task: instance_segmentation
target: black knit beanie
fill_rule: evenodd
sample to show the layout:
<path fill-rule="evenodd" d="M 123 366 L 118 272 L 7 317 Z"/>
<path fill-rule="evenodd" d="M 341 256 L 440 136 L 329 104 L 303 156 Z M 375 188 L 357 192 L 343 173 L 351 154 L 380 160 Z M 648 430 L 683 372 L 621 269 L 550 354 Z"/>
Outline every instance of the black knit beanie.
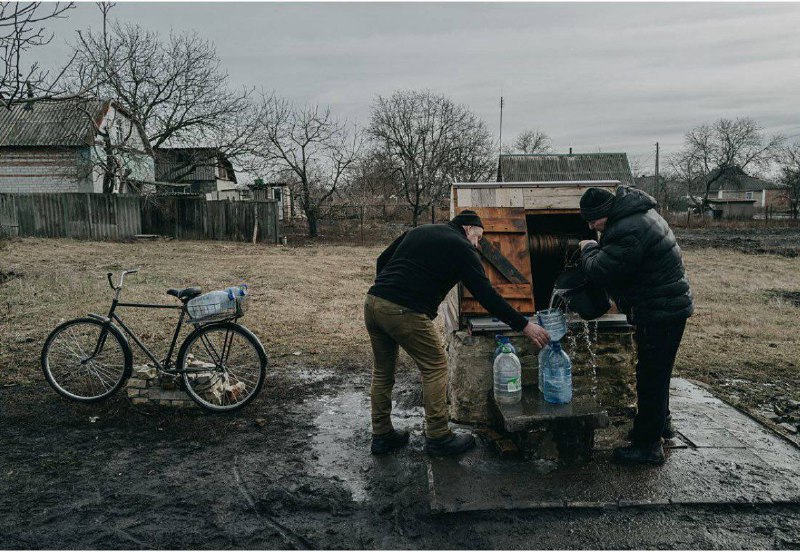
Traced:
<path fill-rule="evenodd" d="M 589 222 L 594 221 L 609 215 L 614 204 L 615 196 L 612 192 L 601 188 L 591 187 L 585 191 L 580 200 L 580 210 L 582 218 Z"/>
<path fill-rule="evenodd" d="M 484 228 L 481 220 L 477 213 L 471 210 L 463 210 L 456 216 L 450 221 L 456 225 L 463 226 L 478 226 Z"/>

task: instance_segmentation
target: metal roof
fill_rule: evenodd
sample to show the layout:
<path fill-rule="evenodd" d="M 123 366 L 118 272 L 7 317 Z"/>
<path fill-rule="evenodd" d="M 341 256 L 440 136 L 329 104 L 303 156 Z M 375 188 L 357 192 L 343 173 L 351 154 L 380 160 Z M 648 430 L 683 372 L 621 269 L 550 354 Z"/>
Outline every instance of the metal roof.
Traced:
<path fill-rule="evenodd" d="M 617 180 L 626 185 L 635 185 L 626 153 L 577 153 L 575 154 L 501 154 L 499 160 L 500 175 L 503 182 L 587 181 L 610 180 Z"/>
<path fill-rule="evenodd" d="M 24 101 L 16 102 L 8 109 L 0 108 L 0 147 L 53 146 L 76 147 L 94 144 L 94 128 L 87 116 L 88 113 L 97 123 L 101 121 L 111 102 L 107 100 L 81 100 L 61 100 L 37 101 L 30 103 Z"/>
<path fill-rule="evenodd" d="M 717 178 L 711 187 L 710 191 L 718 191 L 718 190 L 743 192 L 748 191 L 757 191 L 773 189 L 785 189 L 786 185 L 761 179 L 748 175 L 739 166 L 733 166 L 722 169 L 723 173 L 721 177 Z M 707 177 L 706 182 L 719 175 L 720 169 L 711 172 Z"/>

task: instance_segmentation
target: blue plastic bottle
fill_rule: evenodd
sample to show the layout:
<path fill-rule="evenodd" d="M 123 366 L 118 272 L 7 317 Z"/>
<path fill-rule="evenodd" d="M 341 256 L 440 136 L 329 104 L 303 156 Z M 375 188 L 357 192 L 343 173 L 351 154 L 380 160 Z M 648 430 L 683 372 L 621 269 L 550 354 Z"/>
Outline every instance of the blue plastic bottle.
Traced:
<path fill-rule="evenodd" d="M 548 402 L 558 404 L 566 404 L 572 400 L 572 392 L 571 361 L 559 342 L 552 342 L 540 353 L 540 374 L 543 370 L 543 390 L 544 399 Z"/>

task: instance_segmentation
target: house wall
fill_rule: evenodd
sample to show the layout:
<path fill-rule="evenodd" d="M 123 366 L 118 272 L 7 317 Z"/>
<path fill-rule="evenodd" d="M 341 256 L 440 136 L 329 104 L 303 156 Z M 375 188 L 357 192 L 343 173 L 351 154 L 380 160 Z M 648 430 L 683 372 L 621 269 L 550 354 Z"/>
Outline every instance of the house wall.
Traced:
<path fill-rule="evenodd" d="M 93 183 L 90 177 L 89 148 L 21 147 L 19 148 L 0 148 L 0 193 L 42 193 L 65 192 L 94 192 Z"/>
<path fill-rule="evenodd" d="M 787 209 L 788 205 L 783 195 L 783 191 L 778 189 L 765 189 L 761 190 L 752 191 L 752 197 L 748 198 L 746 191 L 734 191 L 722 190 L 718 192 L 718 199 L 752 199 L 756 200 L 755 207 L 768 207 L 776 209 Z"/>

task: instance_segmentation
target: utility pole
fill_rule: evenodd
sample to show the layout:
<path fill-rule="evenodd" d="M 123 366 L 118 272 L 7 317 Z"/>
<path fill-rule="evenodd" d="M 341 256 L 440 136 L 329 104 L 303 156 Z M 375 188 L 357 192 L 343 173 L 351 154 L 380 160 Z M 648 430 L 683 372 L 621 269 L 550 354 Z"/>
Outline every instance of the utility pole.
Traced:
<path fill-rule="evenodd" d="M 656 189 L 660 186 L 659 171 L 659 144 L 660 143 L 656 142 L 655 165 L 655 179 Z M 662 206 L 662 212 L 666 211 L 667 207 L 667 194 L 666 187 L 664 187 L 664 200 Z"/>
<path fill-rule="evenodd" d="M 503 111 L 504 104 L 503 95 L 502 89 L 501 87 L 500 110 L 500 129 L 499 133 L 500 147 L 500 155 L 503 153 L 502 148 L 502 133 Z M 497 182 L 501 182 L 503 181 L 500 156 L 498 157 Z"/>

